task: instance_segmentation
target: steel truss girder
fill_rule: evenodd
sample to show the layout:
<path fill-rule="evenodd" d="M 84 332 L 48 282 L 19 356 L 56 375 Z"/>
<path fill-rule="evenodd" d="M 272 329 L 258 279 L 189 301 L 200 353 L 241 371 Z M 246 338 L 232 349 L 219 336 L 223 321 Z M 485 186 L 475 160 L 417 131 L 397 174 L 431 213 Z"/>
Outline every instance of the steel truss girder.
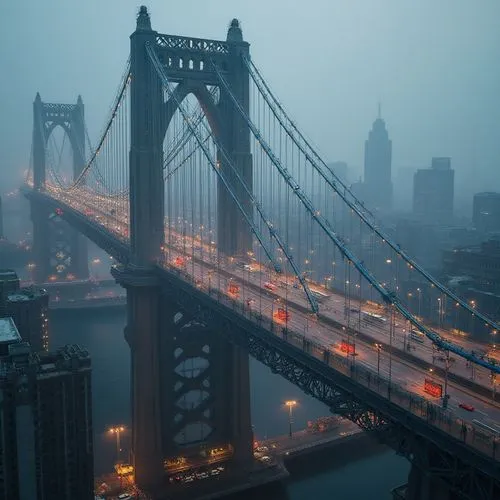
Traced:
<path fill-rule="evenodd" d="M 446 485 L 449 491 L 453 493 L 453 498 L 458 498 L 466 500 L 494 500 L 500 497 L 500 477 L 489 474 L 461 458 L 441 448 L 431 441 L 421 437 L 398 422 L 392 422 L 390 426 L 377 432 L 378 439 L 392 447 L 399 455 L 404 456 L 416 467 L 432 478 Z"/>
<path fill-rule="evenodd" d="M 289 344 L 277 335 L 271 334 L 240 315 L 237 306 L 234 311 L 198 290 L 193 291 L 193 287 L 170 272 L 159 269 L 165 293 L 169 294 L 176 303 L 196 318 L 217 330 L 231 341 L 246 349 L 249 354 L 309 394 L 329 406 L 332 412 L 337 413 L 349 419 L 366 431 L 371 432 L 415 465 L 432 474 L 460 498 L 471 500 L 494 500 L 500 489 L 500 468 L 497 463 L 469 448 L 384 398 L 373 393 L 299 349 Z"/>
<path fill-rule="evenodd" d="M 193 322 L 190 317 L 183 313 L 181 319 L 173 325 L 175 332 L 172 347 L 174 349 L 173 356 L 169 361 L 167 369 L 171 371 L 171 380 L 178 386 L 177 390 L 173 386 L 172 391 L 173 400 L 169 402 L 173 411 L 168 415 L 164 415 L 164 419 L 170 419 L 168 427 L 171 438 L 172 452 L 179 452 L 185 444 L 176 442 L 174 438 L 191 424 L 203 422 L 210 428 L 209 432 L 203 441 L 209 441 L 214 431 L 213 423 L 210 418 L 214 411 L 213 380 L 213 368 L 212 352 L 204 352 L 203 347 L 207 344 L 211 349 L 211 339 L 213 335 L 205 325 Z M 177 371 L 180 366 L 191 359 L 198 357 L 204 359 L 209 363 L 195 376 L 190 377 L 184 373 Z M 179 403 L 184 396 L 192 391 L 206 392 L 208 396 L 195 407 L 183 408 Z M 197 446 L 198 442 L 192 441 L 187 446 Z M 206 379 L 210 385 L 203 385 Z M 180 418 L 176 421 L 178 414 Z"/>

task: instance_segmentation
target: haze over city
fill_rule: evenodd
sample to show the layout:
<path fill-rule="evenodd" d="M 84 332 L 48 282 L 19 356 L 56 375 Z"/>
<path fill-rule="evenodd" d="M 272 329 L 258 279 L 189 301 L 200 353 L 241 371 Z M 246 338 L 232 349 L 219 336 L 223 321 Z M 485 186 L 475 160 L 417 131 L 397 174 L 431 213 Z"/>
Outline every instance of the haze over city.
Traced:
<path fill-rule="evenodd" d="M 389 500 L 500 500 L 500 67 L 500 0 L 310 0 L 207 0 L 151 1 L 146 6 L 127 0 L 14 0 L 2 7 L 0 106 L 0 500 L 206 500 L 210 498 L 280 500 Z"/>
<path fill-rule="evenodd" d="M 286 108 L 327 160 L 345 160 L 357 178 L 362 173 L 364 141 L 376 115 L 379 101 L 393 144 L 393 180 L 401 167 L 428 168 L 432 156 L 450 156 L 456 177 L 455 206 L 469 214 L 473 193 L 500 185 L 499 157 L 500 89 L 500 33 L 497 28 L 500 6 L 496 0 L 484 0 L 479 3 L 462 0 L 401 0 L 356 0 L 348 2 L 334 0 L 290 1 L 211 1 L 188 0 L 180 2 L 151 1 L 149 7 L 154 19 L 153 27 L 171 33 L 218 39 L 223 38 L 230 19 L 236 17 L 241 20 L 244 38 L 251 44 L 251 55 Z M 77 95 L 82 94 L 90 139 L 96 141 L 128 57 L 128 37 L 134 25 L 130 12 L 138 8 L 137 2 L 127 0 L 89 1 L 84 2 L 49 0 L 43 2 L 20 0 L 3 5 L 5 24 L 0 34 L 2 78 L 0 82 L 0 103 L 4 118 L 0 124 L 0 145 L 3 155 L 1 184 L 16 188 L 29 162 L 32 124 L 32 103 L 38 90 L 46 102 L 76 102 Z"/>

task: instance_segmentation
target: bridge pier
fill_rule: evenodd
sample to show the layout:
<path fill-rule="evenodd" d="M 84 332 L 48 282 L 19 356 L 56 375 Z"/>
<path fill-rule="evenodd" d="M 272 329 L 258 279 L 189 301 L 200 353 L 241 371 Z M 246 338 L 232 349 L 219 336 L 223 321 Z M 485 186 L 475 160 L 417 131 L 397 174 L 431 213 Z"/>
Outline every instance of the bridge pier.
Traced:
<path fill-rule="evenodd" d="M 69 274 L 80 280 L 85 280 L 89 278 L 88 256 L 87 245 L 85 238 L 63 220 L 50 208 L 34 201 L 30 200 L 33 236 L 34 281 L 39 284 L 48 282 L 50 276 L 57 276 L 59 281 L 66 279 Z"/>
<path fill-rule="evenodd" d="M 60 276 L 64 279 L 71 273 L 77 279 L 86 280 L 89 276 L 87 243 L 84 237 L 71 227 L 63 222 L 53 210 L 31 200 L 31 217 L 33 224 L 33 249 L 35 264 L 34 276 L 37 283 L 43 283 L 48 281 L 49 276 L 53 275 Z M 51 134 L 55 127 L 60 126 L 68 136 L 73 152 L 73 180 L 78 179 L 85 166 L 85 141 L 84 108 L 82 99 L 79 95 L 76 104 L 60 104 L 46 103 L 42 101 L 38 92 L 33 105 L 33 186 L 35 190 L 42 191 L 46 188 L 46 155 L 47 145 Z"/>
<path fill-rule="evenodd" d="M 158 278 L 152 270 L 129 267 L 112 268 L 112 275 L 127 291 L 127 324 L 124 334 L 131 350 L 132 454 L 136 482 L 139 487 L 155 495 L 176 487 L 169 480 L 180 469 L 191 470 L 209 467 L 213 463 L 222 464 L 233 472 L 227 477 L 230 482 L 236 475 L 246 481 L 253 468 L 253 435 L 251 426 L 249 364 L 248 354 L 241 348 L 228 342 L 226 338 L 204 324 L 194 320 L 177 306 L 170 290 L 163 289 Z M 220 489 L 227 482 L 221 477 L 217 484 Z M 193 484 L 191 492 L 198 487 Z"/>
<path fill-rule="evenodd" d="M 33 278 L 35 282 L 40 284 L 46 282 L 50 273 L 50 249 L 49 226 L 49 220 L 50 208 L 38 205 L 31 201 L 30 208 L 33 231 L 32 251 L 35 268 L 34 266 Z"/>
<path fill-rule="evenodd" d="M 127 290 L 127 324 L 125 328 L 125 337 L 130 347 L 131 359 L 132 462 L 134 466 L 136 483 L 142 488 L 154 491 L 161 487 L 163 480 L 163 455 L 161 447 L 161 440 L 160 373 L 159 359 L 160 355 L 161 308 L 159 283 L 156 277 L 149 271 L 127 269 L 121 274 L 114 273 L 116 279 Z"/>
<path fill-rule="evenodd" d="M 437 477 L 428 470 L 425 470 L 413 464 L 409 473 L 408 482 L 406 489 L 406 493 L 405 500 L 457 500 L 460 498 L 450 491 L 449 487 Z"/>

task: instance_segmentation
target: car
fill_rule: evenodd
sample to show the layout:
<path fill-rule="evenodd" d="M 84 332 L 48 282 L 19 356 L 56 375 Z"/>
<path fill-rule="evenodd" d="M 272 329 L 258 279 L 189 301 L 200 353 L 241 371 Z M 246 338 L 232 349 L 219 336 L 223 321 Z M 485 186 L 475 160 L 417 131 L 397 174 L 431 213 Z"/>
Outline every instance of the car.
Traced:
<path fill-rule="evenodd" d="M 265 282 L 263 286 L 267 289 L 273 291 L 275 291 L 277 287 L 273 283 L 269 282 Z"/>
<path fill-rule="evenodd" d="M 471 405 L 463 402 L 459 404 L 459 407 L 463 409 L 471 412 L 475 410 L 475 408 Z"/>

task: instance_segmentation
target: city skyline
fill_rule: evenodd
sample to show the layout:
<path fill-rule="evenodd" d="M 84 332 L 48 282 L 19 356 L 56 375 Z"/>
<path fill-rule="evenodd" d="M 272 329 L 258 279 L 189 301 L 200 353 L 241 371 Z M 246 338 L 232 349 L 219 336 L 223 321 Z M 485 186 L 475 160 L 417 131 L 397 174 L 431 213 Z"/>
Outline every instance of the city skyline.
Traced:
<path fill-rule="evenodd" d="M 191 16 L 194 3 L 187 2 L 167 11 L 161 2 L 151 1 L 149 6 L 158 18 L 167 19 L 168 31 L 188 34 L 193 31 L 216 40 L 233 15 L 240 18 L 255 57 L 288 109 L 327 158 L 345 161 L 354 167 L 363 165 L 363 142 L 368 128 L 376 115 L 377 102 L 381 101 L 393 142 L 393 172 L 410 165 L 425 166 L 432 156 L 451 156 L 456 170 L 457 197 L 471 204 L 472 194 L 500 184 L 497 165 L 500 154 L 496 130 L 500 108 L 496 91 L 500 78 L 499 71 L 482 71 L 486 67 L 494 68 L 499 56 L 500 36 L 492 23 L 500 9 L 496 2 L 488 1 L 480 10 L 462 3 L 447 1 L 437 6 L 429 0 L 416 6 L 407 1 L 397 5 L 387 2 L 374 8 L 371 2 L 359 1 L 358 10 L 337 3 L 318 0 L 309 6 L 307 17 L 292 13 L 284 20 L 279 14 L 282 3 L 276 2 L 260 11 L 259 5 L 219 1 L 215 9 L 196 3 L 202 22 Z M 53 0 L 24 10 L 21 2 L 7 4 L 6 16 L 11 21 L 1 35 L 4 44 L 12 44 L 32 57 L 14 59 L 7 53 L 0 55 L 2 64 L 13 80 L 5 79 L 0 85 L 0 103 L 10 118 L 8 127 L 0 128 L 0 142 L 5 158 L 0 177 L 16 187 L 19 176 L 10 172 L 25 169 L 29 160 L 31 103 L 37 90 L 47 102 L 73 102 L 80 93 L 84 99 L 90 137 L 94 141 L 110 104 L 109 97 L 115 89 L 127 55 L 127 48 L 118 42 L 128 35 L 133 25 L 125 13 L 137 6 L 132 2 L 108 3 L 88 2 L 84 6 L 72 1 L 61 5 Z M 306 103 L 300 98 L 302 85 L 285 83 L 294 80 L 295 58 L 308 61 L 308 69 L 314 76 L 308 79 L 316 97 Z M 331 18 L 336 23 L 325 47 L 327 58 L 305 58 L 331 24 Z M 41 23 L 50 24 L 50 18 L 58 14 L 57 39 L 48 38 L 40 45 Z M 71 23 L 78 16 L 88 20 L 96 35 L 84 40 L 83 23 Z M 108 49 L 97 48 L 101 38 L 96 34 L 105 32 L 109 41 Z M 73 41 L 76 58 L 71 56 L 60 40 Z M 476 20 L 475 36 L 462 36 L 470 31 L 471 18 Z M 281 47 L 294 45 L 293 58 Z M 13 86 L 12 81 L 23 74 L 21 84 Z M 278 57 L 283 64 L 274 65 L 271 61 Z M 294 34 L 302 32 L 308 35 L 297 39 Z M 95 71 L 99 78 L 88 78 Z M 20 32 L 24 33 L 22 38 L 13 38 Z"/>
<path fill-rule="evenodd" d="M 476 195 L 475 227 L 454 217 L 455 161 L 451 156 L 431 155 L 415 174 L 412 217 L 392 211 L 393 134 L 379 111 L 365 141 L 365 178 L 351 189 L 336 174 L 343 178 L 349 173 L 345 155 L 330 164 L 307 130 L 308 117 L 293 118 L 282 106 L 283 89 L 262 71 L 240 19 L 233 18 L 216 41 L 163 30 L 165 21 L 144 5 L 135 10 L 134 27 L 122 41 L 131 51 L 94 152 L 86 163 L 83 153 L 88 148 L 84 120 L 89 119 L 87 98 L 48 100 L 42 85 L 32 104 L 32 169 L 17 193 L 28 200 L 30 211 L 13 195 L 6 206 L 9 225 L 32 220 L 26 243 L 14 245 L 2 239 L 2 248 L 12 254 L 13 269 L 0 269 L 0 378 L 8 394 L 16 393 L 11 379 L 24 385 L 24 366 L 32 381 L 44 381 L 33 401 L 59 442 L 72 440 L 76 446 L 59 446 L 50 473 L 36 467 L 40 462 L 30 434 L 15 434 L 22 458 L 4 448 L 6 460 L 29 469 L 31 481 L 9 496 L 23 498 L 33 496 L 35 476 L 52 488 L 59 471 L 68 470 L 68 482 L 61 496 L 91 498 L 92 443 L 100 433 L 92 432 L 92 401 L 98 405 L 113 395 L 101 391 L 90 393 L 90 356 L 101 357 L 101 350 L 68 346 L 48 354 L 50 309 L 66 309 L 76 330 L 77 311 L 124 305 L 122 330 L 129 375 L 114 380 L 129 387 L 128 411 L 107 420 L 105 438 L 111 438 L 110 425 L 117 444 L 112 479 L 130 497 L 164 498 L 166 495 L 193 500 L 272 484 L 288 476 L 287 465 L 271 447 L 258 447 L 253 415 L 250 356 L 403 456 L 412 467 L 406 484 L 392 490 L 394 499 L 420 498 L 420 500 L 460 497 L 487 500 L 499 497 L 500 357 L 495 340 L 500 331 L 500 243 L 490 222 L 480 231 L 476 213 L 484 217 L 491 212 L 487 203 L 478 212 Z M 40 422 L 31 416 L 26 391 L 18 391 L 23 412 L 10 412 L 20 422 L 19 431 Z M 288 440 L 294 440 L 293 416 L 300 409 L 300 399 L 287 397 L 282 403 L 288 414 Z M 113 280 L 97 280 L 95 266 L 105 260 Z M 121 463 L 121 432 L 127 432 L 128 461 Z M 312 112 L 318 98 L 296 101 Z M 431 101 L 424 111 L 429 117 L 443 101 Z M 329 132 L 318 114 L 318 138 Z M 81 479 L 82 495 L 69 492 Z M 74 426 L 71 415 L 78 412 L 82 424 Z M 119 302 L 115 284 L 127 291 Z"/>

